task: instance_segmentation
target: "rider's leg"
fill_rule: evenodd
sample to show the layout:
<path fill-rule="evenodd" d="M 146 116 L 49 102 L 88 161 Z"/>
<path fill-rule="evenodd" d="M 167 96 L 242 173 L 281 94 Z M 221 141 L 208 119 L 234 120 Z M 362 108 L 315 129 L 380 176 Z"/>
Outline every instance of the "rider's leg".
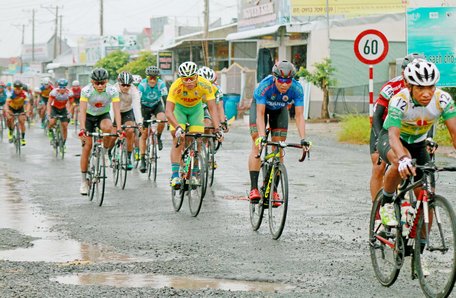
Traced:
<path fill-rule="evenodd" d="M 378 152 L 375 152 L 371 154 L 372 167 L 372 174 L 370 180 L 370 189 L 372 201 L 374 201 L 377 194 L 380 189 L 382 188 L 383 184 L 383 178 L 386 166 L 386 164 L 383 160 L 379 165 L 378 163 L 379 159 L 379 155 Z"/>

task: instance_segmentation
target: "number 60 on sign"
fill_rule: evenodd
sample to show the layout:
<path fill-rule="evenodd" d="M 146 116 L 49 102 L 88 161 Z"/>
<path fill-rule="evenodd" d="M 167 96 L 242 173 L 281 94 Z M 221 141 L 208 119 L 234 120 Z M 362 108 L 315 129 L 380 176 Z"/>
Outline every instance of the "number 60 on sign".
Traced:
<path fill-rule="evenodd" d="M 354 44 L 354 51 L 356 56 L 361 62 L 366 64 L 373 65 L 381 62 L 385 58 L 388 53 L 389 47 L 388 42 L 384 34 L 377 30 L 370 29 L 362 32 L 356 37 Z"/>

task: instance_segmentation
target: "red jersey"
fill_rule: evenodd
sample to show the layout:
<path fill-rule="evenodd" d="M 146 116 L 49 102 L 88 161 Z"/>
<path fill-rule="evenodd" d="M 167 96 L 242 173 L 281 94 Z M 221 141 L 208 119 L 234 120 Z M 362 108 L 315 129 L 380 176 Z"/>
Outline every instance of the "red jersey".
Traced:
<path fill-rule="evenodd" d="M 389 100 L 396 94 L 404 88 L 406 87 L 405 84 L 404 80 L 402 76 L 397 76 L 389 81 L 383 85 L 379 93 L 379 95 L 378 100 L 377 98 L 374 108 L 374 112 L 377 105 L 385 106 L 385 110 L 382 117 L 383 121 L 385 119 L 388 112 L 388 108 Z"/>
<path fill-rule="evenodd" d="M 60 94 L 59 90 L 63 90 L 59 88 L 56 89 L 52 90 L 49 96 L 50 105 L 60 110 L 65 108 L 68 101 L 72 99 L 73 95 L 71 91 L 65 88 L 65 92 Z"/>
<path fill-rule="evenodd" d="M 80 99 L 81 89 L 81 87 L 79 86 L 75 86 L 77 87 L 71 87 L 71 89 L 73 93 L 74 98 L 76 99 Z"/>

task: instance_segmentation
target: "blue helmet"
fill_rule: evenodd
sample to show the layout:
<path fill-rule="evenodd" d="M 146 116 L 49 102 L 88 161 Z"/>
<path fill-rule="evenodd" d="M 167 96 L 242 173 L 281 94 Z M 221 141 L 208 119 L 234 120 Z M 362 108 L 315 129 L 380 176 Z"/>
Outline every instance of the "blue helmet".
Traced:
<path fill-rule="evenodd" d="M 67 80 L 63 78 L 61 80 L 60 78 L 57 82 L 58 86 L 61 88 L 65 88 L 68 84 L 68 80 Z"/>

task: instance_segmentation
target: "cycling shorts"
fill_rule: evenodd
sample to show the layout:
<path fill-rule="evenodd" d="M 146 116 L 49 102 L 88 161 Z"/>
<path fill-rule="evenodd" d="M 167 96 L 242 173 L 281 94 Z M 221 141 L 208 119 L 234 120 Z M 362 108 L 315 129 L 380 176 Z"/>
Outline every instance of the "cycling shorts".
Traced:
<path fill-rule="evenodd" d="M 288 123 L 288 119 L 289 115 L 288 111 L 286 107 L 276 110 L 268 110 L 266 107 L 264 118 L 266 128 L 269 120 L 269 127 L 271 130 L 272 136 L 283 137 L 287 138 Z M 250 109 L 249 116 L 250 134 L 252 135 L 258 133 L 256 122 L 257 111 L 256 108 L 256 102 L 257 101 L 253 100 Z"/>
<path fill-rule="evenodd" d="M 130 121 L 134 122 L 135 120 L 133 109 L 125 112 L 121 112 L 121 125 L 124 125 L 126 122 Z M 113 124 L 115 127 L 116 125 L 116 123 L 114 119 Z"/>
<path fill-rule="evenodd" d="M 153 114 L 156 118 L 159 113 L 164 113 L 164 108 L 162 103 L 161 101 L 154 107 L 147 107 L 143 105 L 141 105 L 141 110 L 144 120 L 150 120 Z M 150 124 L 149 122 L 145 122 L 144 125 L 144 127 L 148 128 Z"/>
<path fill-rule="evenodd" d="M 175 105 L 174 114 L 180 126 L 185 130 L 186 128 L 186 123 L 188 123 L 189 127 L 188 131 L 191 133 L 204 133 L 204 110 L 201 102 L 196 105 L 192 107 L 186 107 L 176 103 Z M 175 129 L 172 125 L 169 130 L 174 131 Z"/>
<path fill-rule="evenodd" d="M 98 127 L 100 128 L 100 124 L 102 120 L 106 119 L 110 119 L 111 120 L 109 112 L 97 116 L 89 115 L 91 114 L 86 114 L 86 129 L 87 131 L 92 133 L 95 132 L 97 126 Z"/>
<path fill-rule="evenodd" d="M 53 118 L 58 115 L 63 116 L 63 118 L 61 118 L 61 122 L 68 122 L 69 120 L 68 116 L 68 112 L 66 108 L 60 109 L 54 108 L 56 107 L 51 107 L 51 112 L 50 117 Z"/>

